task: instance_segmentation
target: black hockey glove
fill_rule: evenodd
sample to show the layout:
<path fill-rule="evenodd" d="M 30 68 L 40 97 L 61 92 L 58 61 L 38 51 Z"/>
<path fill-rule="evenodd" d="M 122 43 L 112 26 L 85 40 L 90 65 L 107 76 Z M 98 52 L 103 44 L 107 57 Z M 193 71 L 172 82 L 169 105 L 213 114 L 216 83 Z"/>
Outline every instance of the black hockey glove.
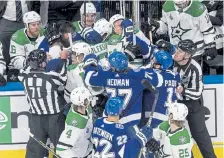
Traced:
<path fill-rule="evenodd" d="M 159 151 L 160 150 L 160 146 L 158 142 L 154 139 L 153 138 L 149 140 L 146 144 L 147 152 L 154 152 L 152 153 Z"/>
<path fill-rule="evenodd" d="M 205 45 L 204 55 L 204 59 L 207 60 L 212 60 L 216 57 L 218 53 L 217 54 L 217 50 L 215 46 L 215 43 L 210 43 Z"/>
<path fill-rule="evenodd" d="M 0 75 L 0 86 L 5 86 L 7 82 L 3 75 L 1 73 Z"/>
<path fill-rule="evenodd" d="M 159 22 L 155 21 L 157 20 L 151 19 L 150 22 L 147 22 L 141 23 L 141 30 L 143 30 L 143 32 L 147 32 L 152 31 L 153 34 L 155 34 L 157 30 L 160 26 Z"/>
<path fill-rule="evenodd" d="M 141 55 L 141 53 L 139 49 L 139 47 L 140 46 L 134 45 L 131 43 L 129 43 L 125 49 L 124 51 L 127 56 L 128 56 L 129 62 L 134 60 L 135 58 L 136 60 L 136 57 Z"/>

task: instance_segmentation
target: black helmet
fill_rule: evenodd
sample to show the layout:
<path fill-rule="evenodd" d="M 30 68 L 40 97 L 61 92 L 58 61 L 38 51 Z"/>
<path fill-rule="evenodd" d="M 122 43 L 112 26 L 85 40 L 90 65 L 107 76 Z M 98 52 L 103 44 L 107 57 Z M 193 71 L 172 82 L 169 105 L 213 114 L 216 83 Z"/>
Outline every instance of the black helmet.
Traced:
<path fill-rule="evenodd" d="M 178 49 L 179 48 L 183 51 L 189 54 L 194 55 L 196 53 L 197 49 L 196 45 L 192 40 L 188 39 L 184 40 L 179 41 L 178 45 Z"/>
<path fill-rule="evenodd" d="M 35 50 L 31 51 L 29 55 L 28 56 L 26 64 L 32 68 L 30 69 L 42 69 L 42 63 L 45 62 L 46 62 L 47 58 L 47 57 L 46 53 L 42 50 L 36 49 L 38 50 Z"/>
<path fill-rule="evenodd" d="M 49 45 L 52 45 L 54 42 L 59 41 L 60 41 L 61 35 L 60 31 L 59 30 L 58 24 L 56 23 L 50 23 L 47 27 L 44 33 L 44 37 L 45 36 L 47 40 Z"/>

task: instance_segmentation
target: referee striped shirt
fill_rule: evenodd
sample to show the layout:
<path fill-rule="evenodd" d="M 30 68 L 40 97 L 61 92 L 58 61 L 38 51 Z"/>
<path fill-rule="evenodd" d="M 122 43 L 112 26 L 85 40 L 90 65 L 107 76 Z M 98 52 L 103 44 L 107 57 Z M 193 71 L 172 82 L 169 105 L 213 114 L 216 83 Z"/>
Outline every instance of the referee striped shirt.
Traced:
<path fill-rule="evenodd" d="M 30 105 L 30 110 L 32 114 L 42 115 L 51 114 L 56 114 L 60 112 L 64 105 L 60 105 L 59 102 L 60 96 L 59 98 L 58 91 L 58 87 L 65 84 L 67 79 L 66 72 L 66 66 L 64 65 L 60 73 L 55 72 L 51 71 L 50 72 L 38 71 L 32 71 L 29 67 L 23 70 L 20 70 L 19 77 L 18 75 L 19 80 L 23 83 L 28 102 Z"/>
<path fill-rule="evenodd" d="M 202 69 L 200 65 L 193 59 L 190 59 L 188 63 L 185 65 L 178 65 L 176 62 L 174 66 L 174 71 L 178 71 L 176 72 L 180 73 L 182 86 L 184 87 L 184 90 L 182 94 L 184 100 L 195 100 L 200 99 L 200 98 L 202 94 L 203 88 L 202 73 Z"/>

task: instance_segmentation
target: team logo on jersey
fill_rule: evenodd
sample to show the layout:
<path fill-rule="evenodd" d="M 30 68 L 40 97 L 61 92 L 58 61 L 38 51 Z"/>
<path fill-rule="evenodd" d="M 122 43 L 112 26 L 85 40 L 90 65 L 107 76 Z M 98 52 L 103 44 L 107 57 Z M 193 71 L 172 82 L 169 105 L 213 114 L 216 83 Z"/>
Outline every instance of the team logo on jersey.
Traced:
<path fill-rule="evenodd" d="M 182 136 L 181 135 L 178 139 L 180 143 L 181 144 L 185 144 L 187 141 L 186 137 Z"/>
<path fill-rule="evenodd" d="M 172 33 L 171 34 L 172 38 L 179 38 L 177 39 L 182 40 L 182 36 L 186 33 L 192 29 L 185 29 L 180 26 L 180 21 L 177 25 L 177 26 L 172 27 L 171 25 Z"/>
<path fill-rule="evenodd" d="M 77 125 L 77 121 L 75 120 L 74 119 L 71 123 L 72 126 L 76 127 Z"/>

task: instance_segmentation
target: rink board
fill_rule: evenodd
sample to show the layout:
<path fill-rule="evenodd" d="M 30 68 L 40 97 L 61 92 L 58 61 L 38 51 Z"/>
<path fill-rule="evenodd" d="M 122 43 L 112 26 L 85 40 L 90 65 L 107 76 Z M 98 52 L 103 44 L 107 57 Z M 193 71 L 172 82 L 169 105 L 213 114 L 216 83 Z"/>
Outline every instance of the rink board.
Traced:
<path fill-rule="evenodd" d="M 23 90 L 23 86 L 19 83 L 8 83 L 6 87 L 0 87 L 0 158 L 24 158 L 25 152 L 26 144 L 29 138 L 29 136 L 24 132 L 23 128 L 29 129 L 29 107 L 24 94 Z M 224 120 L 223 115 L 223 79 L 219 76 L 210 76 L 204 78 L 204 83 L 205 83 L 203 95 L 204 99 L 204 104 L 206 108 L 206 123 L 210 136 L 211 136 L 217 157 L 218 158 L 224 158 L 223 151 L 224 144 L 223 139 L 223 133 L 224 133 L 222 120 Z M 201 158 L 200 152 L 195 144 L 193 151 L 196 158 Z"/>

